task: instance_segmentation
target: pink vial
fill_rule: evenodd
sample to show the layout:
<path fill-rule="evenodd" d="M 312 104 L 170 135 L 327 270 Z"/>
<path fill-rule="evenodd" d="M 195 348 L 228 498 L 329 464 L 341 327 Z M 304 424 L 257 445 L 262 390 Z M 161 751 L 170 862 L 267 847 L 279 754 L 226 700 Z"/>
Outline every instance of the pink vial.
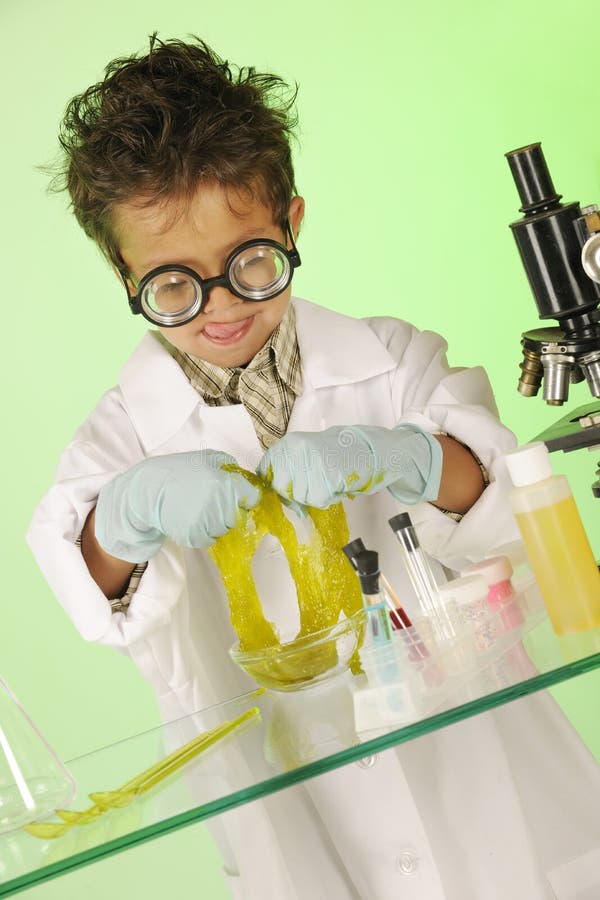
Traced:
<path fill-rule="evenodd" d="M 506 556 L 496 556 L 484 560 L 468 567 L 462 574 L 475 575 L 480 575 L 485 581 L 488 587 L 488 604 L 493 612 L 498 612 L 505 629 L 508 631 L 518 627 L 523 623 L 523 616 L 516 602 L 513 588 L 510 580 L 513 573 L 512 565 Z"/>

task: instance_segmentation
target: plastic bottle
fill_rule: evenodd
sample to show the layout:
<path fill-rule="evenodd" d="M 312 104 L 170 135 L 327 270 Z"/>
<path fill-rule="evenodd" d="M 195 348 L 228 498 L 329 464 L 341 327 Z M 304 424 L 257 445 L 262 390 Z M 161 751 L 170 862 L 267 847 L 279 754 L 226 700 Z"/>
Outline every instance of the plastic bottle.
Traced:
<path fill-rule="evenodd" d="M 503 556 L 507 557 L 513 569 L 511 577 L 511 582 L 515 597 L 516 603 L 524 619 L 534 615 L 545 609 L 544 604 L 527 556 L 522 540 L 516 540 L 496 547 L 486 558 L 490 558 Z"/>
<path fill-rule="evenodd" d="M 509 631 L 523 624 L 523 615 L 516 602 L 515 595 L 511 581 L 513 569 L 509 559 L 505 556 L 497 556 L 488 558 L 472 565 L 463 571 L 462 575 L 479 575 L 483 577 L 488 587 L 487 601 L 492 612 L 498 613 L 505 630 Z"/>
<path fill-rule="evenodd" d="M 600 626 L 600 575 L 595 561 L 566 477 L 553 475 L 547 447 L 541 442 L 534 442 L 517 449 L 505 457 L 509 473 L 515 487 L 510 496 L 510 503 L 554 630 L 559 635 L 589 630 Z"/>

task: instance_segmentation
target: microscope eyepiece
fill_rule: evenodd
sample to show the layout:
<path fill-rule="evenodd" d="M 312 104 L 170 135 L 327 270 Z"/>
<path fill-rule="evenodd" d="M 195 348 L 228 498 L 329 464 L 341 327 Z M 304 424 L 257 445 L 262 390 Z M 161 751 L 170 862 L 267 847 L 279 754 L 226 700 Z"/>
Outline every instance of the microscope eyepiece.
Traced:
<path fill-rule="evenodd" d="M 522 204 L 520 211 L 526 214 L 540 211 L 545 208 L 557 207 L 562 196 L 556 192 L 541 147 L 542 143 L 538 142 L 509 152 L 505 154 L 519 194 Z"/>
<path fill-rule="evenodd" d="M 550 176 L 540 142 L 505 153 L 522 202 L 523 218 L 510 224 L 541 320 L 554 318 L 569 337 L 582 337 L 597 333 L 589 314 L 597 307 L 600 297 L 597 287 L 585 274 L 581 261 L 581 240 L 575 225 L 582 216 L 578 202 L 560 203 L 561 195 L 557 194 Z"/>

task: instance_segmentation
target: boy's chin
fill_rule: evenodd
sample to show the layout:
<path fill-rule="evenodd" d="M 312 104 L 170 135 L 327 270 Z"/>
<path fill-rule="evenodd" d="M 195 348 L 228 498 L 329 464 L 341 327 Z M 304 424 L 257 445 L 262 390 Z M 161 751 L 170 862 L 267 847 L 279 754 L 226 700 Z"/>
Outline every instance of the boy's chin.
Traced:
<path fill-rule="evenodd" d="M 195 355 L 202 359 L 206 362 L 217 366 L 229 368 L 240 367 L 247 365 L 262 347 L 254 348 L 246 343 L 237 347 L 233 346 L 223 347 L 215 346 L 213 342 L 205 339 L 200 342 L 202 346 L 199 346 Z"/>

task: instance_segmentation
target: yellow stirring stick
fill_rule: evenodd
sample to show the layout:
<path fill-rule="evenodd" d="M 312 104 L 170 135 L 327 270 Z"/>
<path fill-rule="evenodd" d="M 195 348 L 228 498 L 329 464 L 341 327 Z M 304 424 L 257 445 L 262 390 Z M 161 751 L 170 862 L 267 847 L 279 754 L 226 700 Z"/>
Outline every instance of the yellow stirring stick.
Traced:
<path fill-rule="evenodd" d="M 88 795 L 94 802 L 97 807 L 108 808 L 126 806 L 134 797 L 148 790 L 196 755 L 200 751 L 212 745 L 218 740 L 224 737 L 260 713 L 259 708 L 255 707 L 230 722 L 225 722 L 213 729 L 198 736 L 187 744 L 173 752 L 120 788 L 113 791 L 92 793 Z M 266 692 L 266 688 L 260 688 L 248 696 L 253 697 L 260 696 Z M 64 819 L 64 814 L 70 812 L 65 810 L 56 810 L 57 814 Z M 79 814 L 84 815 L 87 811 Z"/>
<path fill-rule="evenodd" d="M 32 823 L 23 827 L 27 832 L 42 839 L 53 839 L 61 836 L 74 825 L 84 825 L 96 819 L 110 808 L 127 806 L 137 796 L 149 790 L 201 752 L 214 744 L 261 713 L 259 707 L 254 707 L 235 719 L 224 723 L 192 740 L 134 778 L 115 791 L 98 792 L 88 795 L 94 802 L 94 806 L 82 811 L 56 810 L 57 814 L 63 819 L 63 823 L 45 822 Z"/>
<path fill-rule="evenodd" d="M 144 792 L 206 748 L 244 722 L 245 718 L 240 722 L 231 723 L 227 722 L 197 737 L 187 744 L 172 753 L 121 787 L 110 791 L 95 792 L 88 795 L 95 805 L 81 811 L 58 809 L 54 812 L 70 826 L 87 824 L 110 809 L 124 807 L 130 804 L 136 796 Z"/>

